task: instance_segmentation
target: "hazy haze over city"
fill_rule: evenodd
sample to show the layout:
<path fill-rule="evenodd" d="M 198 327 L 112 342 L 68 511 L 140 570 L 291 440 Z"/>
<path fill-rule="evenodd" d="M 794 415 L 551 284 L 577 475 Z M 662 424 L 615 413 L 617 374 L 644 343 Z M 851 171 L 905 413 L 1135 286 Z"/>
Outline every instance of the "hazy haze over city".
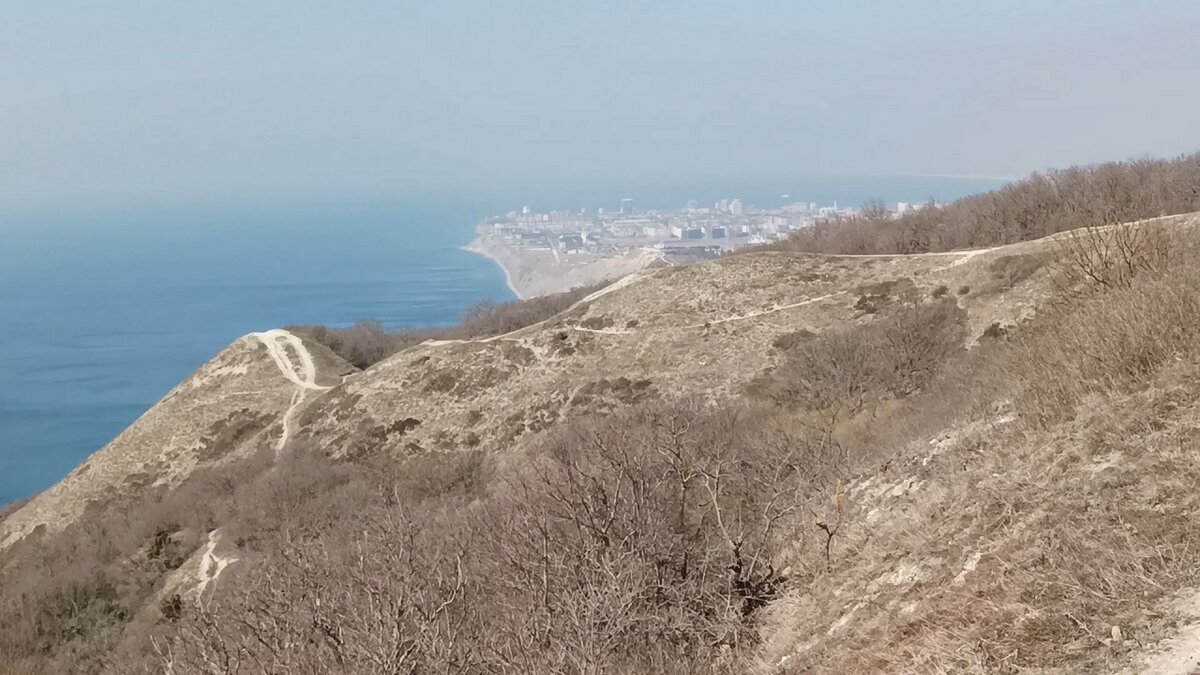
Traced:
<path fill-rule="evenodd" d="M 333 3 L 304 0 L 200 3 L 34 2 L 7 2 L 0 25 L 0 155 L 0 199 L 7 208 L 28 209 L 51 203 L 98 205 L 199 202 L 223 199 L 380 196 L 416 191 L 501 190 L 531 185 L 773 178 L 846 174 L 1016 176 L 1038 168 L 1148 154 L 1167 155 L 1190 150 L 1200 90 L 1193 86 L 1200 57 L 1200 4 L 1182 0 L 1141 3 L 1088 0 L 973 2 L 592 2 Z"/>

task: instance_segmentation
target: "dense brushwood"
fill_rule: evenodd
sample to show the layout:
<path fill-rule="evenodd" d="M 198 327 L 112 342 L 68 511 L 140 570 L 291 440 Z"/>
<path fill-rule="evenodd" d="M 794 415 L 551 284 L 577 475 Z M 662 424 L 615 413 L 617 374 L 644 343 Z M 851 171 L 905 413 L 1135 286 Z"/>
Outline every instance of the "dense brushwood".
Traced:
<path fill-rule="evenodd" d="M 1110 163 L 1037 173 L 998 190 L 965 198 L 940 207 L 931 204 L 893 219 L 884 208 L 866 208 L 856 217 L 820 222 L 778 242 L 741 251 L 781 250 L 844 254 L 904 254 L 985 247 L 1025 241 L 1076 228 L 1126 222 L 1200 210 L 1200 152 L 1169 160 L 1149 159 Z"/>

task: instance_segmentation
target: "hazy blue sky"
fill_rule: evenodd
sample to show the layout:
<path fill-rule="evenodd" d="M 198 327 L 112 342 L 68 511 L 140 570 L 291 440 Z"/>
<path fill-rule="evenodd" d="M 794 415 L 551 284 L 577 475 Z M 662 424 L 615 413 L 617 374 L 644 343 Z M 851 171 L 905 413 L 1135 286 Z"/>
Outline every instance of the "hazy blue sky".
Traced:
<path fill-rule="evenodd" d="M 0 18 L 0 205 L 165 203 L 237 198 L 349 197 L 620 180 L 625 183 L 842 174 L 1020 175 L 1032 169 L 1148 154 L 1173 154 L 1200 148 L 1195 119 L 1200 106 L 1200 1 L 1116 2 L 1097 0 L 722 2 L 698 0 L 576 1 L 253 1 L 5 0 Z"/>

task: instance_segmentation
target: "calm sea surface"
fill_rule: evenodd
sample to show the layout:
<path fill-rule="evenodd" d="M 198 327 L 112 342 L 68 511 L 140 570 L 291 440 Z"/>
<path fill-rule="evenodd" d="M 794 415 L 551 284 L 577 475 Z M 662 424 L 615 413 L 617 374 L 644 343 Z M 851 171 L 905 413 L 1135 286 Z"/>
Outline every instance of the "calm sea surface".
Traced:
<path fill-rule="evenodd" d="M 485 215 L 529 204 L 536 210 L 603 206 L 632 192 L 615 188 L 601 199 L 589 194 L 524 195 L 527 202 L 462 203 L 183 210 L 141 213 L 0 217 L 0 504 L 46 489 L 119 433 L 175 385 L 242 334 L 295 323 L 350 324 L 361 318 L 375 318 L 391 326 L 453 324 L 468 305 L 481 298 L 512 299 L 499 269 L 489 261 L 459 249 L 473 237 L 474 224 Z M 773 206 L 788 189 L 792 200 L 851 203 L 874 197 L 892 200 L 948 199 L 995 186 L 995 182 L 930 179 L 832 179 L 800 188 L 786 185 L 738 191 L 661 189 L 652 200 L 633 191 L 640 207 L 676 207 L 689 198 L 741 197 L 754 205 Z"/>
<path fill-rule="evenodd" d="M 368 316 L 392 325 L 452 324 L 467 305 L 487 295 L 498 300 L 512 299 L 499 269 L 488 260 L 458 249 L 470 239 L 474 218 L 462 213 L 407 208 L 359 211 L 210 214 L 205 218 L 173 214 L 173 223 L 112 218 L 79 225 L 58 224 L 14 233 L 0 231 L 0 431 L 0 504 L 45 489 L 114 437 L 181 380 L 241 335 L 293 323 L 349 324 Z"/>

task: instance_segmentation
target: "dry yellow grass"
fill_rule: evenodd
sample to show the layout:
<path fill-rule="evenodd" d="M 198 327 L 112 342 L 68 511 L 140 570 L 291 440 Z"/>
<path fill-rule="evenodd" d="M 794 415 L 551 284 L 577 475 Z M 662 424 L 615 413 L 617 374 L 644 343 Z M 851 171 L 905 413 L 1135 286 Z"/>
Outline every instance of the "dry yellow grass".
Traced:
<path fill-rule="evenodd" d="M 1200 555 L 1194 544 L 1200 461 L 1195 430 L 1200 418 L 1194 367 L 1169 374 L 1151 390 L 1108 400 L 1052 434 L 1032 433 L 1014 421 L 991 420 L 935 446 L 916 447 L 894 461 L 895 467 L 850 486 L 850 512 L 831 574 L 817 574 L 775 604 L 765 630 L 764 670 L 788 672 L 1016 672 L 1029 669 L 1111 670 L 1130 652 L 1164 635 L 1172 618 L 1159 604 L 1195 582 Z"/>
<path fill-rule="evenodd" d="M 1196 512 L 1200 507 L 1200 376 L 1196 361 L 1200 322 L 1195 259 L 1188 254 L 1164 268 L 1148 268 L 1127 283 L 1078 293 L 1070 306 L 1057 306 L 995 355 L 979 355 L 970 373 L 1004 387 L 988 396 L 1001 405 L 980 411 L 950 400 L 915 402 L 900 417 L 916 415 L 925 432 L 892 456 L 882 443 L 883 472 L 861 464 L 862 476 L 849 487 L 849 507 L 831 574 L 821 572 L 820 554 L 811 543 L 795 552 L 812 572 L 771 608 L 759 670 L 770 672 L 1109 672 L 1142 662 L 1148 647 L 1173 632 L 1173 599 L 1199 583 Z M 946 416 L 939 435 L 927 418 L 940 410 Z"/>

